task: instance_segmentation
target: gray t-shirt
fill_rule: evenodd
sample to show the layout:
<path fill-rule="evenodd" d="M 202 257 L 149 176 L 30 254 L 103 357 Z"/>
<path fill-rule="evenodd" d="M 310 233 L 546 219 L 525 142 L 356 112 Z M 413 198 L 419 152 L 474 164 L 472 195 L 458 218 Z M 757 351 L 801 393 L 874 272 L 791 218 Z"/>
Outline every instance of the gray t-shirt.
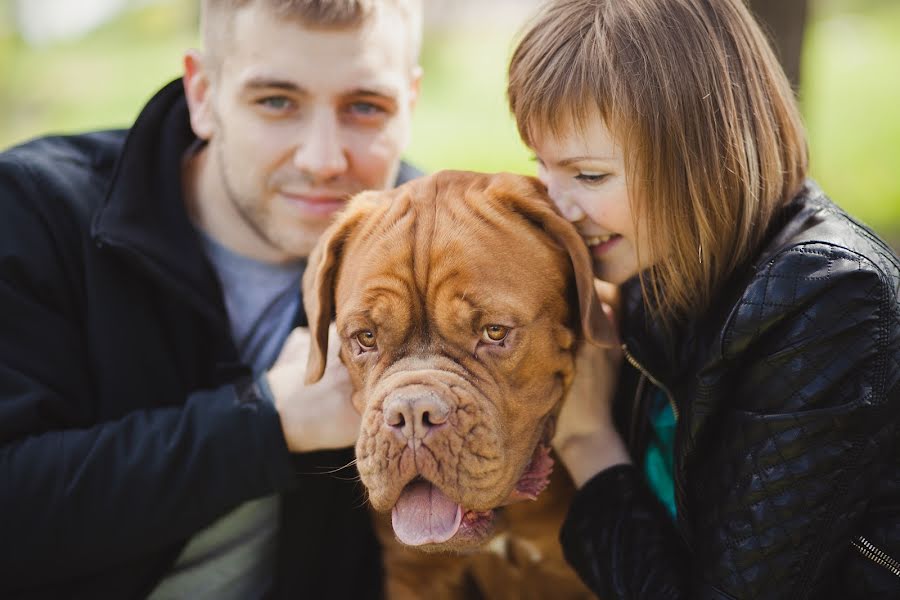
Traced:
<path fill-rule="evenodd" d="M 280 497 L 273 495 L 244 503 L 197 534 L 190 539 L 171 570 L 150 595 L 153 600 L 188 598 L 192 599 L 243 600 L 261 597 L 271 585 L 275 558 Z M 269 368 L 276 359 L 292 325 L 300 300 L 299 289 L 305 261 L 282 265 L 263 263 L 234 253 L 203 232 L 199 232 L 206 252 L 218 275 L 223 291 L 233 338 L 242 361 L 251 366 L 255 374 L 260 374 Z"/>
<path fill-rule="evenodd" d="M 305 260 L 282 265 L 262 262 L 236 254 L 201 231 L 205 249 L 219 277 L 229 318 L 233 338 L 242 361 L 251 366 L 256 375 L 268 369 L 276 359 L 288 334 L 299 306 L 300 296 L 300 284 L 305 266 Z"/>

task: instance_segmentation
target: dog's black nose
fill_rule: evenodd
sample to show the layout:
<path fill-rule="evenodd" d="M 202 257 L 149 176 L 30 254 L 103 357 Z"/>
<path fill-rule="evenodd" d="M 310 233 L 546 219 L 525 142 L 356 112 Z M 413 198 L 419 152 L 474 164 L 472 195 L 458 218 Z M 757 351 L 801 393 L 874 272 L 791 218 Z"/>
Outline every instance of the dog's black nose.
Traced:
<path fill-rule="evenodd" d="M 408 386 L 392 392 L 385 401 L 383 411 L 385 424 L 408 440 L 415 438 L 421 439 L 433 428 L 441 426 L 447 422 L 450 414 L 450 405 L 434 391 L 420 386 Z"/>

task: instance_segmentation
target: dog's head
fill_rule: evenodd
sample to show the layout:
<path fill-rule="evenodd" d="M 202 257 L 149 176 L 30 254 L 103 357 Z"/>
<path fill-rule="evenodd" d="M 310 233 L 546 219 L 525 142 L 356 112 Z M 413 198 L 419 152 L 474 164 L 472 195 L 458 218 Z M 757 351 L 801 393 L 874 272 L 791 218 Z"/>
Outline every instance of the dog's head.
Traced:
<path fill-rule="evenodd" d="M 341 345 L 340 355 L 354 383 L 353 404 L 362 415 L 362 427 L 356 450 L 358 469 L 376 511 L 391 511 L 395 534 L 401 542 L 427 549 L 463 549 L 481 545 L 491 534 L 495 509 L 516 500 L 536 497 L 547 483 L 552 462 L 548 455 L 555 417 L 573 376 L 575 346 L 580 338 L 598 344 L 611 342 L 611 329 L 594 290 L 589 253 L 575 228 L 556 212 L 539 180 L 519 175 L 443 172 L 408 183 L 392 191 L 359 193 L 325 234 L 312 254 L 304 279 L 304 301 L 314 342 L 308 362 L 307 382 L 319 380 L 325 367 L 329 325 L 334 316 Z"/>

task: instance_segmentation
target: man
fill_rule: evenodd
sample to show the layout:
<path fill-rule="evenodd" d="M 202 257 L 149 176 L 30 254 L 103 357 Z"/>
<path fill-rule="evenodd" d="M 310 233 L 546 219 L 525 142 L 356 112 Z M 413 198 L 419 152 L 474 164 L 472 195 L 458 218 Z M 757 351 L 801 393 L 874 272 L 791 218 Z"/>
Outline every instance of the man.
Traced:
<path fill-rule="evenodd" d="M 357 190 L 388 187 L 413 175 L 398 157 L 406 144 L 419 81 L 420 3 L 413 0 L 204 0 L 201 11 L 205 51 L 185 54 L 183 82 L 173 82 L 152 99 L 130 130 L 36 140 L 0 155 L 0 577 L 0 597 L 158 598 L 369 597 L 380 594 L 380 562 L 361 494 L 355 483 L 350 451 L 323 451 L 352 445 L 360 423 L 349 402 L 349 380 L 340 367 L 315 386 L 302 386 L 308 340 L 305 329 L 290 330 L 305 323 L 298 292 L 303 261 L 335 212 Z"/>

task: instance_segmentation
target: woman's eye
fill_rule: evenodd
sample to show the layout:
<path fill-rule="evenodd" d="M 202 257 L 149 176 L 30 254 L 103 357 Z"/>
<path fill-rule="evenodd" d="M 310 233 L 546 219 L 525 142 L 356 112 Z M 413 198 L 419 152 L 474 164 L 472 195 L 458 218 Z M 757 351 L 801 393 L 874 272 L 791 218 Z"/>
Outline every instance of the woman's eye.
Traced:
<path fill-rule="evenodd" d="M 490 324 L 483 328 L 482 338 L 485 342 L 494 343 L 502 342 L 507 336 L 510 329 L 502 325 Z"/>
<path fill-rule="evenodd" d="M 588 183 L 600 183 L 609 175 L 604 173 L 603 174 L 593 173 L 586 173 L 582 172 L 577 174 L 575 178 L 583 182 Z"/>

